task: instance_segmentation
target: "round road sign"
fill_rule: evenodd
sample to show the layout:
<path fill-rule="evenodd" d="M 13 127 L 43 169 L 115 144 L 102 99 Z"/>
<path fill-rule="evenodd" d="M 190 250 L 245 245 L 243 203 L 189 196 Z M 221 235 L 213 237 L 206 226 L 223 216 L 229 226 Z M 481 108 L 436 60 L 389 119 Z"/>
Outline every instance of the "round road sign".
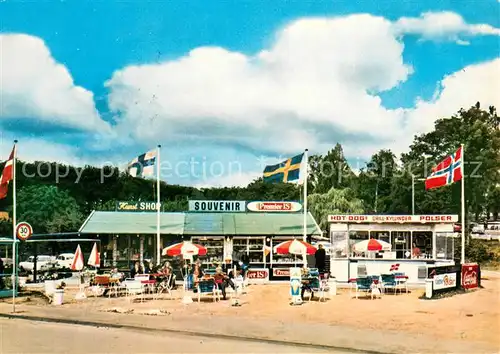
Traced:
<path fill-rule="evenodd" d="M 25 222 L 21 222 L 17 224 L 16 229 L 16 234 L 18 239 L 23 240 L 23 241 L 28 239 L 33 233 L 33 231 L 32 227 L 29 223 Z"/>

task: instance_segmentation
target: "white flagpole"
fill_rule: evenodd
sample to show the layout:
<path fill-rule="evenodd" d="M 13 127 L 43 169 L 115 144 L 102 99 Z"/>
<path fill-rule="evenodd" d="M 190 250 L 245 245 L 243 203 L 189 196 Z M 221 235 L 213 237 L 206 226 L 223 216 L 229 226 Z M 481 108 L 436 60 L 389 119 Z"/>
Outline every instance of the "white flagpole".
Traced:
<path fill-rule="evenodd" d="M 462 161 L 461 166 L 462 175 L 461 182 L 461 225 L 462 223 L 461 232 L 461 263 L 464 264 L 465 262 L 465 206 L 465 176 L 464 172 L 465 172 L 464 166 L 465 162 L 464 153 L 465 153 L 464 148 L 464 144 L 461 144 L 462 155 L 461 157 Z"/>
<path fill-rule="evenodd" d="M 304 155 L 305 167 L 305 171 L 303 189 L 304 193 L 303 202 L 304 215 L 303 222 L 303 241 L 306 242 L 307 240 L 307 193 L 308 171 L 308 149 L 305 149 Z M 306 266 L 307 264 L 306 254 L 304 252 L 303 257 L 303 265 Z"/>
<path fill-rule="evenodd" d="M 14 149 L 12 171 L 13 169 L 13 213 L 12 217 L 13 223 L 13 233 L 12 256 L 12 295 L 13 313 L 15 313 L 15 306 L 16 284 L 16 272 L 17 264 L 16 257 L 17 259 L 16 250 L 16 242 L 17 238 L 16 231 L 17 220 L 16 199 L 16 176 L 17 144 L 18 140 L 14 140 Z"/>
<path fill-rule="evenodd" d="M 160 220 L 161 216 L 160 211 L 161 213 L 160 194 L 160 169 L 161 165 L 160 160 L 160 153 L 161 145 L 158 145 L 157 148 L 157 203 L 157 241 L 157 258 L 156 256 L 157 262 L 157 266 L 161 265 L 160 264 L 161 251 L 160 236 Z"/>

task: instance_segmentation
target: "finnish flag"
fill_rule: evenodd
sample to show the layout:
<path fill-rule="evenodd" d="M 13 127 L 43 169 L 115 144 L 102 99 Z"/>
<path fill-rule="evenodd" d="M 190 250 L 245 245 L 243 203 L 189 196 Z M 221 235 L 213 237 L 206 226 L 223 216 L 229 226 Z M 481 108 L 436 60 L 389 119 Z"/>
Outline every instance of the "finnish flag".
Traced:
<path fill-rule="evenodd" d="M 154 176 L 154 167 L 155 167 L 157 151 L 156 150 L 152 150 L 137 157 L 130 162 L 127 169 L 129 174 L 134 177 Z"/>

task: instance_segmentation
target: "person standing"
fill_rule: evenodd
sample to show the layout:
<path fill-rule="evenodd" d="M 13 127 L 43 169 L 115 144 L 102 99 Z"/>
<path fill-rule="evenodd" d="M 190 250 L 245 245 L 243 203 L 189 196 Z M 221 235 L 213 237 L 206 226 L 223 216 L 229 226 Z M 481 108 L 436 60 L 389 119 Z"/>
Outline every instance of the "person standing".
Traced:
<path fill-rule="evenodd" d="M 319 272 L 321 274 L 325 273 L 326 253 L 322 244 L 318 244 L 320 245 L 315 253 L 315 265 Z"/>

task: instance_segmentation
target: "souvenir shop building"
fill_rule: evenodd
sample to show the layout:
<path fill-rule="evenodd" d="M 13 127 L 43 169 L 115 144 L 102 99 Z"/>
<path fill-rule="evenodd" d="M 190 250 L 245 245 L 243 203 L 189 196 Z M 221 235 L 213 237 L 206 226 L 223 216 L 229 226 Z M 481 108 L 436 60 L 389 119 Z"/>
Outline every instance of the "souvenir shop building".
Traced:
<path fill-rule="evenodd" d="M 181 241 L 188 240 L 208 247 L 208 254 L 200 260 L 207 265 L 222 262 L 226 259 L 239 260 L 245 254 L 249 258 L 251 271 L 249 276 L 262 280 L 288 277 L 288 268 L 294 265 L 297 260 L 292 256 L 273 255 L 272 248 L 280 242 L 294 238 L 303 239 L 304 217 L 301 204 L 297 202 L 282 202 L 210 201 L 189 201 L 189 212 L 170 213 L 166 212 L 160 213 L 160 244 L 162 248 Z M 80 228 L 80 233 L 96 235 L 101 241 L 101 257 L 105 267 L 117 266 L 124 269 L 129 268 L 135 260 L 143 261 L 154 257 L 156 244 L 157 212 L 147 204 L 119 202 L 116 211 L 93 211 Z M 307 213 L 307 236 L 310 241 L 323 239 L 321 230 L 312 215 Z"/>
<path fill-rule="evenodd" d="M 390 272 L 391 266 L 397 265 L 398 271 L 407 274 L 409 283 L 424 283 L 427 276 L 427 267 L 437 265 L 455 265 L 454 256 L 455 250 L 460 248 L 460 235 L 454 232 L 454 225 L 458 220 L 458 215 L 329 215 L 328 219 L 330 226 L 330 242 L 332 243 L 331 262 L 332 275 L 339 281 L 346 282 L 361 275 L 382 274 Z M 353 245 L 362 240 L 375 239 L 387 242 L 391 245 L 390 250 L 375 252 L 355 252 Z"/>

